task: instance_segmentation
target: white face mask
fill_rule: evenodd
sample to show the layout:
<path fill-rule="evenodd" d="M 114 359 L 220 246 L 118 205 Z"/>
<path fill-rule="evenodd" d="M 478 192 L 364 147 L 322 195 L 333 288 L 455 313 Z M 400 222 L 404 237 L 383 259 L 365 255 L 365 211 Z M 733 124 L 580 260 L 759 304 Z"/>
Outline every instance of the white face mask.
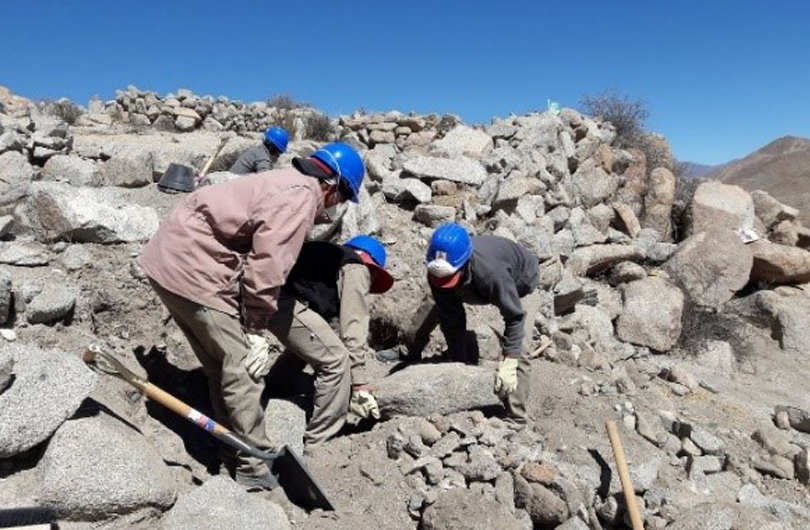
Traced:
<path fill-rule="evenodd" d="M 339 206 L 337 204 L 326 208 L 316 217 L 315 222 L 317 224 L 329 224 L 334 222 L 338 219 L 339 215 Z"/>

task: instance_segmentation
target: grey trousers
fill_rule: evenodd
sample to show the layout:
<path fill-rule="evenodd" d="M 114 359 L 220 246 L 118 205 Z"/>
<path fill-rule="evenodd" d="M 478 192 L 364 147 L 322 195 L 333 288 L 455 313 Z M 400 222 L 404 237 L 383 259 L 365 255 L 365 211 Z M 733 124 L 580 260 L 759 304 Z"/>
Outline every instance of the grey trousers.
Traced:
<path fill-rule="evenodd" d="M 515 391 L 502 397 L 502 401 L 506 410 L 508 418 L 515 423 L 524 424 L 528 421 L 527 404 L 530 395 L 531 379 L 531 367 L 529 358 L 532 346 L 532 337 L 535 325 L 535 321 L 541 302 L 540 294 L 536 289 L 520 299 L 525 312 L 523 354 L 518 363 L 517 372 L 518 385 Z M 430 340 L 430 334 L 439 324 L 438 312 L 432 297 L 428 295 L 423 300 L 404 338 L 407 351 L 406 355 L 410 358 L 418 358 Z"/>
<path fill-rule="evenodd" d="M 312 415 L 307 425 L 304 438 L 305 445 L 309 447 L 318 446 L 337 434 L 345 424 L 351 395 L 351 371 L 349 351 L 339 337 L 319 314 L 294 298 L 282 296 L 279 301 L 277 313 L 270 320 L 268 328 L 290 352 L 307 364 L 311 365 L 315 374 L 315 387 Z M 283 357 L 278 360 L 289 367 L 295 364 Z"/>
<path fill-rule="evenodd" d="M 237 317 L 200 305 L 165 289 L 150 279 L 152 286 L 187 339 L 200 362 L 208 379 L 209 393 L 215 413 L 215 420 L 240 435 L 259 448 L 265 450 L 272 449 L 264 428 L 264 412 L 260 401 L 265 382 L 256 383 L 250 377 L 245 366 L 245 358 L 249 351 L 246 335 Z M 236 460 L 237 471 L 250 475 L 261 475 L 268 471 L 266 463 L 257 458 L 237 453 Z"/>

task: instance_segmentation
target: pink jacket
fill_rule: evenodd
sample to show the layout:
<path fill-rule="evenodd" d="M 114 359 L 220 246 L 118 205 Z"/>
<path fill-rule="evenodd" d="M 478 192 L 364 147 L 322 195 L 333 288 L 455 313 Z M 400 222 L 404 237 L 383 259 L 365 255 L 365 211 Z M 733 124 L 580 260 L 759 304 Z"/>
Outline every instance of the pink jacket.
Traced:
<path fill-rule="evenodd" d="M 296 260 L 308 232 L 313 227 L 316 216 L 324 207 L 318 181 L 293 169 L 262 172 L 198 190 L 184 198 L 161 223 L 157 232 L 142 250 L 139 264 L 148 276 L 169 291 L 207 307 L 234 315 L 242 314 L 246 322 L 262 323 L 276 311 L 279 292 Z"/>

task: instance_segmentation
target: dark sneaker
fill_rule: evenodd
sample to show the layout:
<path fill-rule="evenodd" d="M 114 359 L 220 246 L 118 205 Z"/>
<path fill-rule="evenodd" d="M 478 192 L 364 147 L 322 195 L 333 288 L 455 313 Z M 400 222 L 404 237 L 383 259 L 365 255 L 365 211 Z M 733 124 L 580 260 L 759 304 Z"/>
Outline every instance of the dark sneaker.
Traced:
<path fill-rule="evenodd" d="M 268 472 L 262 475 L 249 475 L 239 471 L 236 471 L 234 478 L 235 482 L 246 488 L 249 491 L 254 491 L 263 490 L 270 491 L 279 486 L 277 476 L 268 471 Z"/>
<path fill-rule="evenodd" d="M 395 347 L 377 351 L 374 357 L 379 361 L 384 363 L 395 362 L 399 361 L 402 357 L 401 352 L 399 347 Z"/>

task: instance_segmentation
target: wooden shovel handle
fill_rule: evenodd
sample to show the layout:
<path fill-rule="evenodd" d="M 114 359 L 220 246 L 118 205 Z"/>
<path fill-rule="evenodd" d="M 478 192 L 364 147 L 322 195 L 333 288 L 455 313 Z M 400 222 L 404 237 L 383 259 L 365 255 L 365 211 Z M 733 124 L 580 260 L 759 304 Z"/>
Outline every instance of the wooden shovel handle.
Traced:
<path fill-rule="evenodd" d="M 150 383 L 146 383 L 141 390 L 145 395 L 161 404 L 180 416 L 194 423 L 200 427 L 206 430 L 215 436 L 220 437 L 231 432 L 224 427 L 172 395 L 158 387 Z"/>
<path fill-rule="evenodd" d="M 624 495 L 626 504 L 633 530 L 644 530 L 643 523 L 636 503 L 636 499 L 623 448 L 615 421 L 611 420 L 606 422 L 606 427 L 612 448 Z"/>

